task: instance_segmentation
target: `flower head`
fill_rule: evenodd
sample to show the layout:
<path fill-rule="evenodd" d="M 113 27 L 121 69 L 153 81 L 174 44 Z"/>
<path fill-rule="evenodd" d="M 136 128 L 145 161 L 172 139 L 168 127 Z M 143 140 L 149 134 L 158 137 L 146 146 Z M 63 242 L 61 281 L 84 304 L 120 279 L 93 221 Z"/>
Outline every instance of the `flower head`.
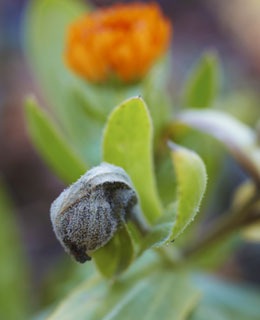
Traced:
<path fill-rule="evenodd" d="M 91 82 L 103 82 L 112 77 L 118 78 L 124 82 L 129 82 L 137 80 L 143 77 L 149 70 L 155 61 L 165 52 L 169 45 L 171 34 L 171 25 L 168 19 L 164 17 L 159 7 L 154 3 L 147 4 L 143 3 L 133 3 L 129 4 L 117 4 L 85 15 L 70 25 L 68 30 L 65 57 L 67 65 L 75 72 Z"/>

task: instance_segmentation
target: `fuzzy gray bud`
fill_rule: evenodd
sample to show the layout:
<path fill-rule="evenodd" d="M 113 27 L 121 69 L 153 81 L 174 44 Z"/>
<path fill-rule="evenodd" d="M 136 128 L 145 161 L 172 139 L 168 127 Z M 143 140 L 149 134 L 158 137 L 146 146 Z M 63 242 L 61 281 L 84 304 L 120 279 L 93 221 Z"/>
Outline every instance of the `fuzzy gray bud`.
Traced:
<path fill-rule="evenodd" d="M 131 213 L 137 206 L 138 198 L 130 179 L 123 169 L 107 163 L 102 163 L 101 165 L 93 168 L 86 173 L 76 182 L 63 191 L 57 199 L 52 203 L 51 210 L 51 219 L 56 236 L 67 252 L 74 256 L 76 260 L 82 263 L 90 259 L 89 255 L 94 251 L 103 246 L 112 238 L 117 229 L 121 227 L 129 217 Z"/>

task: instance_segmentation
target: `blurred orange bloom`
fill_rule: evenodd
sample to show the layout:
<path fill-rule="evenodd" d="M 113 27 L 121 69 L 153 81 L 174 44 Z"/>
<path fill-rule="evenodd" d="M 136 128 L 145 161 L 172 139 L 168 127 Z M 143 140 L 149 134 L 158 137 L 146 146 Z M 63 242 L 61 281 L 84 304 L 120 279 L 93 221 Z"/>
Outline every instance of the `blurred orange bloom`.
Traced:
<path fill-rule="evenodd" d="M 171 24 L 169 20 L 164 17 L 158 5 L 154 3 L 132 3 L 130 4 L 119 4 L 93 12 L 82 17 L 70 25 L 68 30 L 65 57 L 67 65 L 77 73 L 86 79 L 93 82 L 104 82 L 112 77 L 116 77 L 125 82 L 129 82 L 137 80 L 144 76 L 156 60 L 165 52 L 169 45 L 171 36 Z"/>

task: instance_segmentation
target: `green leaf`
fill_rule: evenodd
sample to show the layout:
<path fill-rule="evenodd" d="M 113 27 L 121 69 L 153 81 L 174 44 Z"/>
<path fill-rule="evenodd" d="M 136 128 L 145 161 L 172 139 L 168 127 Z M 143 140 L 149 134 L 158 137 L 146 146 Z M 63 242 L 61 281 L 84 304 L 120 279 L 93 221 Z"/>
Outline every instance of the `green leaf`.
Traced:
<path fill-rule="evenodd" d="M 29 62 L 32 66 L 34 71 L 37 75 L 44 92 L 51 102 L 51 105 L 58 114 L 65 119 L 68 111 L 65 98 L 66 96 L 64 91 L 66 84 L 69 88 L 70 84 L 75 84 L 77 79 L 66 67 L 63 59 L 65 43 L 65 35 L 69 24 L 85 12 L 88 8 L 82 4 L 84 3 L 77 0 L 31 0 L 28 5 L 25 23 L 25 50 L 27 54 Z"/>
<path fill-rule="evenodd" d="M 177 201 L 171 204 L 163 216 L 152 229 L 151 231 L 144 240 L 141 248 L 139 254 L 143 253 L 147 249 L 154 246 L 160 246 L 172 240 L 175 240 L 185 229 L 194 218 L 198 211 L 201 201 L 206 189 L 207 177 L 205 166 L 200 157 L 194 152 L 169 142 L 169 144 L 172 150 L 171 155 L 174 166 L 177 179 Z"/>
<path fill-rule="evenodd" d="M 146 106 L 142 99 L 137 97 L 126 101 L 114 110 L 109 119 L 105 130 L 103 144 L 103 160 L 109 163 L 122 167 L 129 175 L 139 195 L 142 210 L 148 222 L 153 224 L 161 213 L 161 206 L 156 188 L 154 173 L 152 146 L 152 126 L 150 117 Z"/>
<path fill-rule="evenodd" d="M 184 97 L 185 103 L 188 107 L 199 108 L 206 108 L 211 106 L 213 102 L 216 97 L 218 87 L 219 77 L 219 68 L 217 56 L 213 53 L 205 53 L 201 58 L 198 63 L 195 67 L 190 76 L 185 86 L 184 91 Z"/>
<path fill-rule="evenodd" d="M 151 123 L 147 109 L 143 101 L 139 98 L 134 98 L 125 102 L 114 111 L 109 119 L 104 135 L 103 147 L 104 153 L 103 157 L 104 161 L 114 164 L 123 168 L 129 175 L 139 195 L 142 209 L 145 214 L 148 221 L 152 223 L 160 213 L 161 208 L 155 185 L 155 179 L 153 174 L 152 151 L 152 132 Z M 93 256 L 97 266 L 102 274 L 106 277 L 116 276 L 125 270 L 133 260 L 134 248 L 132 241 L 134 241 L 131 230 L 128 228 L 120 231 L 105 247 L 98 250 Z"/>
<path fill-rule="evenodd" d="M 167 207 L 176 197 L 176 178 L 174 173 L 174 169 L 172 163 L 169 150 L 165 148 L 164 152 L 160 152 L 160 156 L 156 161 L 156 179 L 160 198 L 164 207 Z"/>
<path fill-rule="evenodd" d="M 171 116 L 171 100 L 167 88 L 169 81 L 169 71 L 170 57 L 168 56 L 159 61 L 154 65 L 146 76 L 141 83 L 141 88 L 140 92 L 149 109 L 151 115 L 154 131 L 154 142 L 157 147 L 160 142 L 160 138 L 162 131 Z"/>
<path fill-rule="evenodd" d="M 0 260 L 0 318 L 3 319 L 13 320 L 22 319 L 28 319 L 28 314 L 30 302 L 29 295 L 28 276 L 27 267 L 25 261 L 25 254 L 21 244 L 22 240 L 15 220 L 14 210 L 10 199 L 1 180 L 0 181 Z"/>
<path fill-rule="evenodd" d="M 111 278 L 111 277 L 120 275 L 124 271 L 128 268 L 132 261 L 134 256 L 134 249 L 132 241 L 127 230 L 125 226 L 118 230 L 111 240 L 105 246 L 94 252 L 92 256 L 98 269 L 103 276 L 107 278 Z"/>
<path fill-rule="evenodd" d="M 97 100 L 98 95 L 94 93 L 87 83 L 74 74 L 65 64 L 64 59 L 64 50 L 66 42 L 66 32 L 69 24 L 76 19 L 88 11 L 88 7 L 82 1 L 76 0 L 31 0 L 28 5 L 25 20 L 25 50 L 30 65 L 39 82 L 40 88 L 47 102 L 47 106 L 52 109 L 52 112 L 66 134 L 67 140 L 71 142 L 75 148 L 91 166 L 100 163 L 101 157 L 101 132 L 104 122 L 100 121 L 100 115 L 98 111 L 99 100 Z"/>
<path fill-rule="evenodd" d="M 60 319 L 65 320 L 76 319 L 78 320 L 83 319 L 86 320 L 90 313 L 97 308 L 100 302 L 99 300 L 102 299 L 102 295 L 104 292 L 106 283 L 101 281 L 100 276 L 94 275 L 89 279 L 85 282 L 80 285 L 63 301 L 61 303 L 51 314 L 46 320 L 56 320 Z M 100 299 L 95 299 L 95 297 L 98 298 Z"/>
<path fill-rule="evenodd" d="M 62 302 L 62 303 L 48 320 L 68 320 L 72 319 L 83 320 L 98 320 L 102 319 L 119 320 L 130 320 L 134 319 L 153 320 L 160 318 L 162 320 L 172 319 L 177 320 L 184 320 L 197 304 L 200 296 L 199 292 L 192 286 L 188 275 L 184 272 L 178 272 L 174 273 L 163 269 L 160 272 L 155 262 L 147 261 L 147 256 L 144 255 L 129 271 L 129 272 L 117 281 L 113 283 L 106 283 L 102 282 L 92 286 L 86 282 L 69 297 Z"/>
<path fill-rule="evenodd" d="M 55 125 L 49 117 L 46 112 L 39 108 L 33 99 L 28 99 L 25 108 L 25 116 L 29 135 L 35 147 L 49 166 L 64 182 L 69 184 L 76 181 L 87 169 L 87 165 L 80 159 L 55 126 Z"/>
<path fill-rule="evenodd" d="M 177 203 L 172 203 L 167 210 L 167 212 L 158 220 L 156 225 L 152 227 L 151 231 L 149 233 L 144 239 L 142 242 L 138 255 L 140 255 L 146 250 L 153 247 L 159 247 L 163 245 L 167 242 L 169 241 L 174 224 L 176 222 L 177 210 Z"/>
<path fill-rule="evenodd" d="M 181 113 L 177 118 L 177 122 L 181 122 L 188 125 L 198 129 L 211 135 L 226 145 L 226 146 L 231 148 L 232 145 L 242 148 L 249 149 L 256 144 L 256 139 L 254 131 L 249 127 L 245 125 L 231 116 L 223 112 L 214 110 L 204 110 L 198 111 L 192 110 L 194 111 L 186 111 Z"/>
<path fill-rule="evenodd" d="M 172 154 L 171 154 L 177 178 L 178 187 L 177 194 L 178 192 L 177 201 L 177 214 L 176 221 L 173 227 L 170 238 L 173 240 L 177 238 L 194 218 L 197 213 L 202 199 L 206 189 L 207 177 L 205 166 L 203 162 L 199 156 L 194 152 L 182 147 L 176 145 L 172 143 L 168 144 L 172 150 Z"/>
<path fill-rule="evenodd" d="M 249 286 L 232 284 L 206 275 L 196 275 L 194 278 L 196 284 L 200 289 L 204 297 L 201 302 L 188 319 L 191 320 L 206 320 L 210 319 L 223 320 L 258 320 L 260 317 L 260 310 L 259 306 L 260 296 L 260 291 L 255 288 Z M 215 314 L 214 317 L 209 316 Z"/>
<path fill-rule="evenodd" d="M 189 111 L 181 113 L 178 117 L 176 122 L 176 126 L 183 124 L 187 125 L 209 134 L 224 144 L 229 151 L 242 167 L 253 177 L 259 181 L 260 179 L 260 166 L 259 164 L 260 152 L 257 146 L 257 140 L 255 132 L 249 127 L 225 113 L 219 111 L 207 110 L 202 111 Z"/>

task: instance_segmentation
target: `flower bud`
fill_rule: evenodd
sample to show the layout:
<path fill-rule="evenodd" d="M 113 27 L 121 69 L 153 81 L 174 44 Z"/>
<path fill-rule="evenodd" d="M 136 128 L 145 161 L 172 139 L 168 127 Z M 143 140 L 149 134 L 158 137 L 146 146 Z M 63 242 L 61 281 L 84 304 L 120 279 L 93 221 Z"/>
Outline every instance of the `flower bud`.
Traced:
<path fill-rule="evenodd" d="M 111 79 L 118 79 L 122 82 L 126 83 L 138 81 L 149 71 L 152 66 L 165 52 L 168 48 L 170 43 L 172 26 L 170 22 L 162 13 L 159 7 L 156 3 L 147 3 L 138 2 L 127 4 L 118 4 L 89 13 L 78 19 L 70 25 L 68 29 L 65 53 L 65 59 L 68 66 L 76 73 L 90 82 L 103 83 Z"/>
<path fill-rule="evenodd" d="M 91 253 L 103 246 L 112 238 L 117 229 L 121 227 L 132 214 L 136 215 L 138 204 L 138 198 L 130 179 L 126 173 L 122 168 L 106 163 L 93 168 L 86 173 L 76 182 L 63 191 L 57 199 L 51 204 L 51 219 L 55 233 L 58 239 L 67 252 L 71 254 L 77 261 L 82 263 L 90 259 Z"/>

